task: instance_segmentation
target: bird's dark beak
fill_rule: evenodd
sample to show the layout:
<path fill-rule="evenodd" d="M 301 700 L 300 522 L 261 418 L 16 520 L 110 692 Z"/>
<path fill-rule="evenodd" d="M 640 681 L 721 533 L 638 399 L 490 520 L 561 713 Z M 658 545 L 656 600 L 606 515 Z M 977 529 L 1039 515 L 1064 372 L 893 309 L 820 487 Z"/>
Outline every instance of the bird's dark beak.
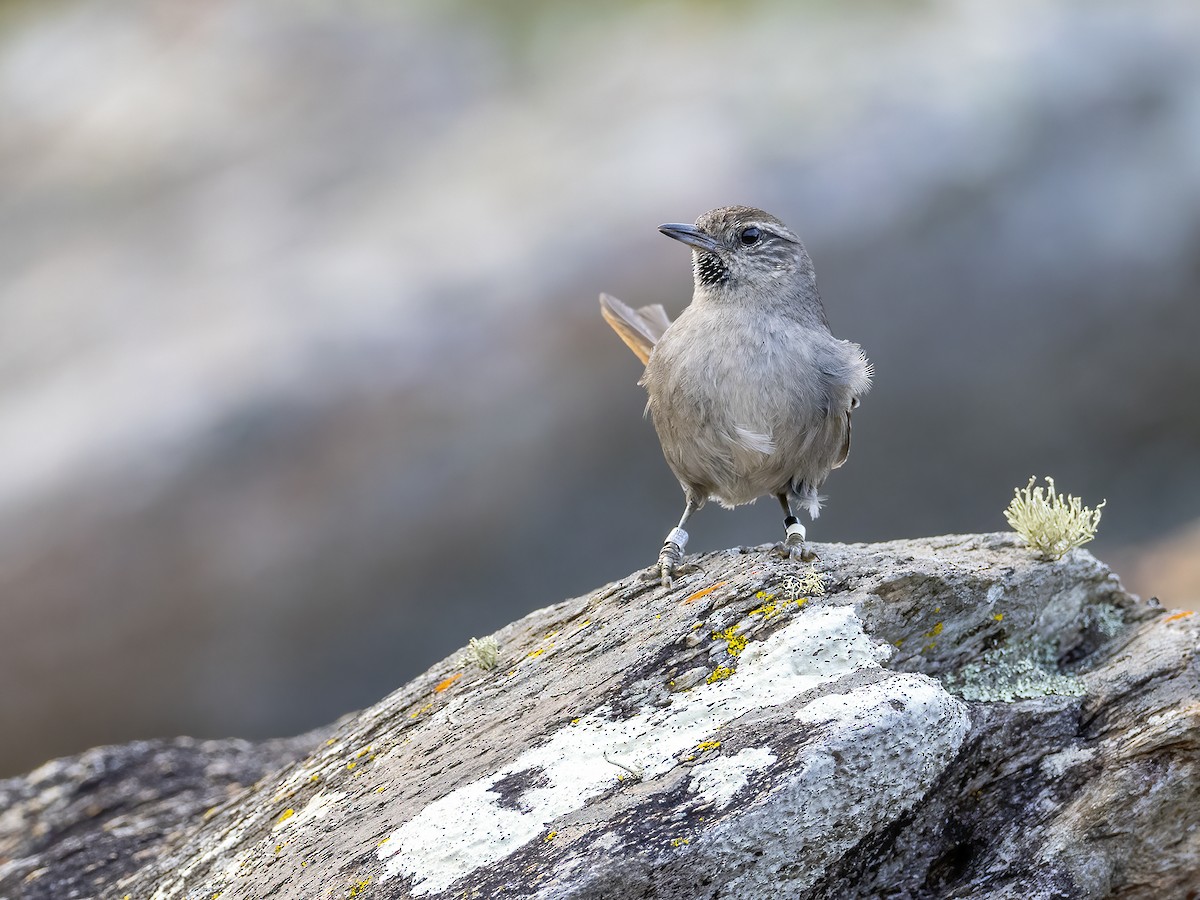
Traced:
<path fill-rule="evenodd" d="M 690 224 L 664 224 L 659 227 L 659 231 L 665 235 L 699 250 L 716 253 L 722 249 L 717 240 Z"/>

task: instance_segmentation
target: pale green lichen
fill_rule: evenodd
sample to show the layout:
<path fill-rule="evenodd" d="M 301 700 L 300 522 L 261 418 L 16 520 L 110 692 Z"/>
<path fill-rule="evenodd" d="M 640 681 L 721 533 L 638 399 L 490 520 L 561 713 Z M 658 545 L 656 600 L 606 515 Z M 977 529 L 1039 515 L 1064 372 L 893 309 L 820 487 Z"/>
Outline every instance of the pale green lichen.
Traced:
<path fill-rule="evenodd" d="M 460 661 L 461 666 L 473 664 L 486 671 L 497 667 L 499 646 L 497 639 L 489 636 L 482 638 L 471 638 L 465 653 Z"/>
<path fill-rule="evenodd" d="M 1031 477 L 1025 489 L 1016 489 L 1014 497 L 1004 513 L 1009 525 L 1024 538 L 1027 545 L 1048 560 L 1057 560 L 1070 550 L 1094 539 L 1105 501 L 1101 502 L 1094 510 L 1083 506 L 1080 497 L 1056 494 L 1053 478 L 1045 477 L 1048 487 L 1034 487 L 1036 477 Z"/>
<path fill-rule="evenodd" d="M 1085 622 L 1089 625 L 1094 627 L 1105 637 L 1114 637 L 1125 625 L 1125 619 L 1123 611 L 1118 607 L 1109 603 L 1100 602 L 1088 607 L 1085 612 Z"/>
<path fill-rule="evenodd" d="M 1086 693 L 1085 684 L 1079 676 L 1055 672 L 1047 653 L 1040 653 L 1028 648 L 1009 647 L 985 652 L 980 660 L 963 666 L 960 671 L 945 678 L 946 688 L 968 701 L 999 701 L 1006 702 L 1048 696 L 1080 696 Z"/>

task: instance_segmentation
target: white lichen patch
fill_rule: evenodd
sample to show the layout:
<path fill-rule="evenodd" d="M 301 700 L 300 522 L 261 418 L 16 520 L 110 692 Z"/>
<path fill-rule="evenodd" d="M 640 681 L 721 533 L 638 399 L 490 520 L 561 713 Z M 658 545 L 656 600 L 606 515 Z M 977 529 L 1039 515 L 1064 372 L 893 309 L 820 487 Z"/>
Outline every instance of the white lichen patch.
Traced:
<path fill-rule="evenodd" d="M 885 678 L 814 699 L 797 712 L 796 718 L 815 729 L 789 768 L 790 776 L 774 789 L 771 803 L 750 805 L 736 822 L 723 822 L 705 837 L 706 870 L 729 897 L 788 897 L 804 895 L 823 877 L 829 866 L 853 850 L 866 835 L 882 833 L 887 824 L 918 804 L 954 757 L 971 729 L 965 705 L 948 694 L 934 679 L 919 674 L 889 673 Z M 795 859 L 805 859 L 804 867 L 794 866 Z M 753 854 L 755 866 L 744 864 Z"/>
<path fill-rule="evenodd" d="M 721 727 L 748 712 L 788 703 L 807 691 L 861 668 L 877 668 L 890 654 L 891 648 L 868 637 L 852 608 L 839 606 L 809 610 L 763 641 L 751 643 L 742 653 L 735 676 L 671 696 L 670 706 L 646 709 L 627 719 L 614 721 L 605 706 L 556 731 L 545 744 L 531 749 L 491 775 L 461 787 L 429 805 L 394 832 L 376 852 L 386 862 L 382 878 L 401 875 L 411 878 L 414 896 L 440 892 L 477 869 L 508 856 L 527 843 L 545 835 L 549 822 L 583 807 L 588 800 L 613 789 L 623 771 L 606 760 L 606 755 L 652 780 L 675 767 L 680 756 Z M 505 778 L 518 777 L 529 772 L 528 787 L 516 798 L 505 798 L 492 788 Z"/>
<path fill-rule="evenodd" d="M 1092 748 L 1072 747 L 1047 756 L 1041 760 L 1040 767 L 1049 778 L 1059 778 L 1068 770 L 1076 766 L 1087 762 L 1095 756 L 1096 750 Z"/>
<path fill-rule="evenodd" d="M 739 790 L 747 787 L 749 774 L 766 768 L 776 761 L 776 755 L 768 748 L 746 748 L 732 756 L 722 756 L 697 766 L 693 769 L 689 791 L 699 793 L 704 800 L 720 807 L 727 806 Z"/>

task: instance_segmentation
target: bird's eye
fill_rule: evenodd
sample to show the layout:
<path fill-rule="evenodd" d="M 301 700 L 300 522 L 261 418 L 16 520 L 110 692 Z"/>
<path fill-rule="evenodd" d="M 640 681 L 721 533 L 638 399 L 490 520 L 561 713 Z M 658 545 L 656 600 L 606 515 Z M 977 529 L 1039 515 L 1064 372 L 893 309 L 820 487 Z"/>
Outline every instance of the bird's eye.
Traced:
<path fill-rule="evenodd" d="M 743 245 L 752 245 L 758 242 L 761 236 L 761 232 L 759 228 L 751 226 L 742 230 L 740 234 L 740 239 Z"/>

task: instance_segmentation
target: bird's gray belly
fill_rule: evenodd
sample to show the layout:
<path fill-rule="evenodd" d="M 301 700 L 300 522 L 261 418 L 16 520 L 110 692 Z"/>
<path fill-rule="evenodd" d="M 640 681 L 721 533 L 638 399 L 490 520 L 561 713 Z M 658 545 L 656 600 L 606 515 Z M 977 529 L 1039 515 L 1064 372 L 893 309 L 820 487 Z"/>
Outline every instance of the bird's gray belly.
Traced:
<path fill-rule="evenodd" d="M 651 397 L 651 412 L 668 464 L 682 484 L 729 507 L 751 502 L 761 495 L 783 492 L 794 479 L 818 475 L 822 481 L 832 462 L 821 463 L 826 456 L 823 415 L 800 415 L 812 404 L 783 389 L 779 379 L 742 372 L 711 378 L 695 378 L 674 385 L 670 396 Z M 757 384 L 757 390 L 749 390 L 749 384 Z"/>

